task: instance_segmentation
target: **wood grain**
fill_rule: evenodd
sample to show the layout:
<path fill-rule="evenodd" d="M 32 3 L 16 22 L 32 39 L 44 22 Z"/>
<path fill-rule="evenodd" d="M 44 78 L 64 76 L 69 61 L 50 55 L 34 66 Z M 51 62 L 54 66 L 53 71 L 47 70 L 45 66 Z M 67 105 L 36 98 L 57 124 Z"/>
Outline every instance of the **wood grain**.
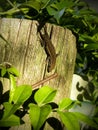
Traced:
<path fill-rule="evenodd" d="M 74 70 L 75 61 L 76 57 L 76 39 L 75 37 L 70 30 L 62 28 L 62 27 L 50 24 L 47 23 L 47 31 L 50 36 L 51 28 L 53 28 L 51 39 L 52 43 L 54 46 L 57 54 L 59 54 L 56 61 L 56 65 L 52 72 L 48 73 L 45 68 L 46 66 L 46 58 L 47 56 L 40 42 L 39 33 L 37 33 L 37 28 L 38 24 L 37 21 L 33 21 L 24 19 L 10 19 L 2 18 L 4 19 L 0 19 L 0 33 L 11 45 L 12 46 L 6 45 L 5 41 L 3 41 L 0 37 L 0 63 L 5 62 L 9 62 L 18 69 L 20 73 L 20 77 L 17 80 L 17 85 L 24 84 L 29 84 L 31 85 L 36 83 L 53 74 L 57 73 L 58 76 L 45 82 L 43 85 L 48 85 L 58 90 L 57 97 L 56 95 L 55 101 L 58 102 L 63 98 L 65 97 L 69 97 L 71 88 L 72 77 Z M 5 87 L 5 91 L 9 89 L 8 84 L 8 80 L 4 82 Z M 26 129 L 22 128 L 20 129 L 27 130 L 26 126 L 25 128 Z M 38 86 L 41 87 L 41 86 L 42 85 Z M 19 130 L 19 128 L 16 129 Z"/>

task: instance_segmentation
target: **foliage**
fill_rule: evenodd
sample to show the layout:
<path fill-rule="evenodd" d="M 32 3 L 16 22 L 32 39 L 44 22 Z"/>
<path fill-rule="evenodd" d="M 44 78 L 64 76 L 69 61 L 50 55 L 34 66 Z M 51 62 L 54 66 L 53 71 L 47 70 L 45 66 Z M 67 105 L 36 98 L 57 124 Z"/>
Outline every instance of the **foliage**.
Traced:
<path fill-rule="evenodd" d="M 59 25 L 65 28 L 69 28 L 73 32 L 76 37 L 77 43 L 77 56 L 75 69 L 75 73 L 76 73 L 82 76 L 88 83 L 87 90 L 83 87 L 79 87 L 79 85 L 77 85 L 78 88 L 82 88 L 81 90 L 83 93 L 77 96 L 81 100 L 83 100 L 83 98 L 90 101 L 95 104 L 96 104 L 96 113 L 98 113 L 98 101 L 97 103 L 98 95 L 98 66 L 97 68 L 98 62 L 98 14 L 93 10 L 91 10 L 87 4 L 81 1 L 77 0 L 3 0 L 1 1 L 0 2 L 0 17 L 15 18 L 24 18 L 32 20 L 37 20 L 42 23 L 44 24 L 47 22 Z M 8 112 L 3 116 L 9 116 L 9 112 L 11 109 L 12 113 L 11 114 L 12 116 L 7 118 L 7 121 L 12 122 L 14 117 L 15 119 L 13 125 L 19 124 L 19 118 L 15 114 L 19 112 L 21 112 L 20 108 L 21 104 L 24 109 L 27 99 L 26 97 L 21 98 L 21 102 L 14 94 L 19 92 L 19 96 L 23 93 L 25 93 L 25 88 L 30 88 L 30 86 L 22 85 L 18 90 L 14 78 L 19 75 L 16 69 L 12 67 L 10 69 L 9 64 L 7 66 L 3 65 L 3 68 L 1 65 L 0 68 L 2 68 L 0 72 L 2 77 L 7 77 L 10 79 L 11 83 L 11 88 L 9 92 L 9 101 L 2 101 L 4 100 L 3 98 L 0 102 L 5 108 Z M 44 119 L 42 119 L 41 124 L 37 119 L 35 125 L 38 123 L 39 124 L 38 128 L 42 125 L 44 121 L 46 121 L 46 117 L 52 110 L 51 106 L 47 100 L 53 101 L 52 100 L 52 99 L 55 95 L 55 90 L 51 91 L 51 93 L 49 89 L 51 100 L 49 99 L 48 94 L 46 98 L 47 99 L 40 98 L 40 101 L 36 98 L 40 96 L 35 96 L 36 104 L 28 104 L 29 114 L 30 112 L 31 124 L 33 121 L 32 114 L 31 110 L 36 108 L 36 111 L 38 115 L 38 119 L 41 119 L 40 118 L 41 111 L 48 112 L 44 114 Z M 87 118 L 74 113 L 66 112 L 66 113 L 61 112 L 65 109 L 69 109 L 71 104 L 74 102 L 69 99 L 64 99 L 63 104 L 61 102 L 56 109 L 57 113 L 59 114 L 61 118 L 63 123 L 71 130 L 71 126 L 69 126 L 70 122 L 68 119 L 69 118 L 77 122 L 80 117 L 81 121 L 84 118 L 86 123 L 87 119 Z M 77 129 L 78 130 L 79 126 L 77 123 L 76 124 L 72 124 L 73 128 Z M 94 120 L 98 125 L 98 117 L 94 116 Z M 53 126 L 50 121 L 49 119 L 59 121 L 53 118 L 49 118 L 47 121 Z M 0 95 L 0 98 L 7 94 L 3 94 L 0 90 L 1 97 Z M 3 84 L 2 86 L 2 82 L 0 82 L 0 89 L 2 90 Z M 39 90 L 34 94 L 37 95 L 41 92 Z M 29 98 L 31 90 L 27 91 L 29 92 L 27 97 Z M 45 105 L 42 105 L 42 104 L 44 100 Z M 3 108 L 0 112 L 3 113 Z M 48 91 L 47 87 L 44 88 Z M 89 122 L 88 124 L 94 124 Z M 11 102 L 14 101 L 14 104 Z M 2 119 L 2 115 L 1 117 L 1 121 Z M 0 37 L 2 37 L 1 34 Z M 8 107 L 9 111 L 7 109 Z M 12 126 L 11 123 L 10 126 Z M 36 128 L 36 126 L 33 127 Z"/>
<path fill-rule="evenodd" d="M 20 119 L 19 117 L 15 115 L 15 113 L 20 107 L 30 96 L 32 92 L 32 90 L 30 86 L 28 85 L 22 85 L 18 87 L 17 88 L 16 83 L 14 75 L 17 76 L 18 72 L 15 68 L 10 66 L 11 67 L 7 66 L 10 64 L 7 63 L 5 64 L 0 64 L 0 77 L 9 78 L 11 85 L 10 84 L 10 88 L 11 86 L 10 91 L 6 92 L 3 94 L 3 85 L 1 79 L 0 82 L 0 91 L 1 89 L 0 96 L 0 111 L 1 115 L 0 120 L 0 126 L 6 126 L 4 127 L 18 125 L 20 124 Z"/>
<path fill-rule="evenodd" d="M 3 17 L 24 18 L 33 20 L 37 20 L 42 23 L 44 24 L 47 22 L 53 23 L 64 27 L 64 28 L 68 27 L 67 28 L 71 29 L 77 38 L 77 52 L 78 50 L 77 56 L 75 72 L 76 73 L 82 76 L 89 75 L 93 77 L 98 77 L 98 66 L 97 68 L 98 60 L 98 15 L 95 11 L 90 9 L 88 5 L 82 1 L 76 0 L 2 0 L 4 1 L 0 1 L 0 16 Z"/>
<path fill-rule="evenodd" d="M 15 76 L 19 75 L 18 71 L 13 67 L 9 64 L 7 63 L 5 64 L 0 64 L 0 77 L 3 78 L 8 78 L 10 81 L 10 87 L 8 92 L 3 93 L 3 84 L 2 79 L 0 82 L 0 126 L 1 130 L 4 126 L 6 128 L 8 127 L 20 125 L 24 123 L 25 123 L 22 119 L 22 118 L 25 114 L 29 114 L 30 120 L 31 120 L 31 124 L 34 130 L 38 130 L 44 128 L 45 123 L 47 122 L 55 129 L 57 129 L 57 126 L 54 126 L 53 123 L 50 122 L 49 119 L 53 120 L 55 123 L 59 122 L 58 130 L 61 129 L 62 129 L 62 127 L 61 123 L 63 123 L 66 127 L 67 129 L 72 130 L 80 130 L 80 126 L 79 121 L 82 121 L 95 128 L 97 128 L 98 126 L 98 124 L 93 121 L 93 119 L 91 119 L 87 116 L 81 113 L 71 112 L 66 111 L 68 110 L 74 106 L 74 104 L 77 104 L 77 101 L 72 101 L 72 100 L 68 98 L 62 99 L 57 105 L 54 101 L 53 103 L 53 100 L 56 95 L 57 90 L 54 89 L 48 86 L 44 86 L 34 92 L 34 90 L 32 90 L 32 87 L 28 85 L 24 85 L 18 86 L 16 85 Z M 52 111 L 53 112 L 57 113 L 62 121 L 62 122 L 59 120 L 55 118 L 51 117 L 49 117 L 49 115 Z"/>

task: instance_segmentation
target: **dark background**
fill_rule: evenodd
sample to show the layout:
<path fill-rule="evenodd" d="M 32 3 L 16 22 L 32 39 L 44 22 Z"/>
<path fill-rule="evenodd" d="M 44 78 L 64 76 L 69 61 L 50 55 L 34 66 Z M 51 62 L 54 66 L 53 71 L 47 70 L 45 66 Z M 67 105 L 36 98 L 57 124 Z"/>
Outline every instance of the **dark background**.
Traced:
<path fill-rule="evenodd" d="M 81 0 L 87 2 L 91 8 L 94 8 L 98 13 L 98 0 Z"/>

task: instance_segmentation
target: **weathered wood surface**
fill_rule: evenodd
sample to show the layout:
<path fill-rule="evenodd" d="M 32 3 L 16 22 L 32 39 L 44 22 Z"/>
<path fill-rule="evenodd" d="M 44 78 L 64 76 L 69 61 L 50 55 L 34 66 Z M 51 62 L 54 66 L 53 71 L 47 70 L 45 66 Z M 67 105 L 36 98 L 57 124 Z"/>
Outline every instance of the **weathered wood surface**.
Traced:
<path fill-rule="evenodd" d="M 0 19 L 0 34 L 11 44 L 11 48 L 8 44 L 7 47 L 5 43 L 0 37 L 0 63 L 5 62 L 9 62 L 18 69 L 21 75 L 20 76 L 17 80 L 17 85 L 24 84 L 29 84 L 31 85 L 39 81 L 52 74 L 57 73 L 57 77 L 48 81 L 49 82 L 44 83 L 44 85 L 48 85 L 58 90 L 58 92 L 55 101 L 57 102 L 61 99 L 65 97 L 69 97 L 71 88 L 72 75 L 73 75 L 75 61 L 76 55 L 76 41 L 75 37 L 70 30 L 66 29 L 64 29 L 61 27 L 49 24 L 47 24 L 47 30 L 50 35 L 51 28 L 53 27 L 53 32 L 51 38 L 51 40 L 55 48 L 57 54 L 59 54 L 57 57 L 56 64 L 55 68 L 49 73 L 45 71 L 46 62 L 46 58 L 47 56 L 45 52 L 43 47 L 41 46 L 39 33 L 38 35 L 37 30 L 37 22 L 23 19 L 10 19 L 2 18 L 4 19 Z M 27 130 L 26 126 L 23 130 Z M 9 89 L 7 85 L 6 91 L 8 89 Z"/>

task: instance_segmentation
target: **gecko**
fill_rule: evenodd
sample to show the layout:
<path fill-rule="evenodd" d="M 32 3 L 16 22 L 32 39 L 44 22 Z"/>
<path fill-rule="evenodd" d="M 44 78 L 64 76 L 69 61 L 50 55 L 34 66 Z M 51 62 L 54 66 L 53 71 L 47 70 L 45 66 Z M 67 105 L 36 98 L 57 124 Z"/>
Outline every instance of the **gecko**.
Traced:
<path fill-rule="evenodd" d="M 44 34 L 40 31 L 39 31 L 42 41 L 42 45 L 44 48 L 47 55 L 48 66 L 47 67 L 47 71 L 50 72 L 54 69 L 56 62 L 56 54 L 55 49 L 48 34 L 46 29 L 46 25 L 44 28 Z"/>

